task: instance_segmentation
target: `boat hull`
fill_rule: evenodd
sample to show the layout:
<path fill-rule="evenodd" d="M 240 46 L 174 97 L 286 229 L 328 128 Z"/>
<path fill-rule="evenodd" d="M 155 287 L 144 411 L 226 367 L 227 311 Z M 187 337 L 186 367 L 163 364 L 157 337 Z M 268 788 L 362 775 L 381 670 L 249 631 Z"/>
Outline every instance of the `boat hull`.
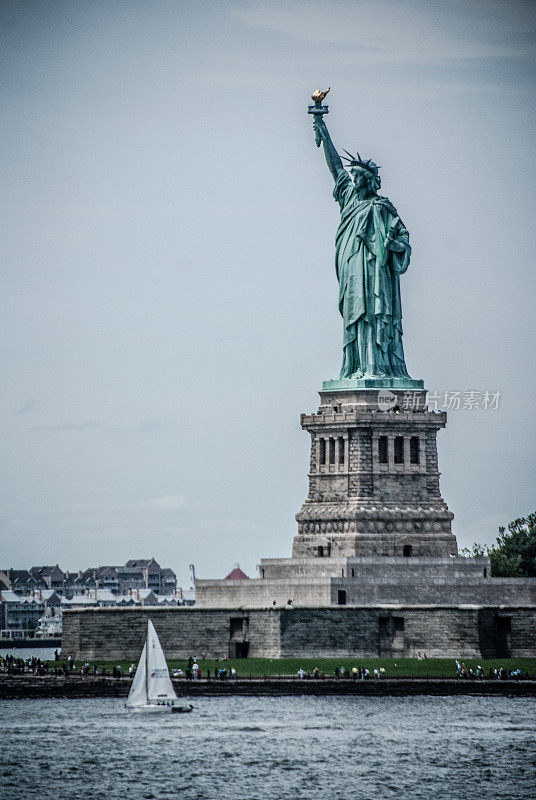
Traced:
<path fill-rule="evenodd" d="M 172 706 L 164 704 L 148 704 L 144 705 L 136 706 L 131 707 L 126 705 L 127 710 L 133 712 L 140 712 L 144 713 L 168 711 L 172 710 Z"/>

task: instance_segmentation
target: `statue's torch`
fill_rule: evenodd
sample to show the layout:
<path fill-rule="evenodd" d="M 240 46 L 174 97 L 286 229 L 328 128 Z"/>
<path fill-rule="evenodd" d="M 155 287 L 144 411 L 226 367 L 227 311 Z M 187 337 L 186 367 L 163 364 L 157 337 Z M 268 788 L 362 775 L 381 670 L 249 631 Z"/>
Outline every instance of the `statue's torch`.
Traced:
<path fill-rule="evenodd" d="M 321 121 L 323 115 L 329 113 L 329 109 L 327 105 L 323 105 L 322 102 L 330 90 L 329 87 L 326 91 L 317 90 L 312 94 L 311 98 L 314 102 L 314 105 L 308 105 L 308 114 L 312 114 L 314 116 L 315 142 L 318 148 L 321 144 L 321 137 L 315 125 L 317 117 L 319 117 Z"/>

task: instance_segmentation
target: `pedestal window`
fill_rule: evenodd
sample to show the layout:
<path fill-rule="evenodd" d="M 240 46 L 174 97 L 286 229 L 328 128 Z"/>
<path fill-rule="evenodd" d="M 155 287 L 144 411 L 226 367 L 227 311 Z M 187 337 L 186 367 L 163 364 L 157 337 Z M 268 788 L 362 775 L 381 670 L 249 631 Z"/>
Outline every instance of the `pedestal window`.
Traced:
<path fill-rule="evenodd" d="M 330 437 L 329 442 L 329 463 L 331 464 L 335 464 L 336 462 L 335 449 L 335 439 Z"/>
<path fill-rule="evenodd" d="M 388 464 L 388 436 L 378 436 L 378 460 L 380 464 Z"/>
<path fill-rule="evenodd" d="M 319 457 L 320 465 L 325 465 L 326 463 L 326 444 L 325 439 L 321 438 L 319 442 Z"/>

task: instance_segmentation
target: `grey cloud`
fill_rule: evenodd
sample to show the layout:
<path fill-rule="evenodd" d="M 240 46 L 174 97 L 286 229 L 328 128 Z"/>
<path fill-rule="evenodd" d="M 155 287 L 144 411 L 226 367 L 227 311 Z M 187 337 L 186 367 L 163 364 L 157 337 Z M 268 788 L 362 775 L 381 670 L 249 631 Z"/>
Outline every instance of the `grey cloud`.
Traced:
<path fill-rule="evenodd" d="M 184 508 L 186 504 L 186 498 L 181 495 L 166 495 L 154 499 L 149 502 L 150 508 L 165 512 L 172 512 Z"/>
<path fill-rule="evenodd" d="M 35 432 L 60 432 L 64 431 L 71 432 L 77 432 L 100 427 L 102 425 L 97 420 L 91 419 L 80 423 L 68 422 L 61 422 L 50 424 L 45 424 L 31 427 L 31 430 Z"/>
<path fill-rule="evenodd" d="M 464 18 L 463 27 L 456 29 L 456 18 L 428 13 L 421 3 L 401 2 L 394 4 L 365 0 L 361 2 L 334 3 L 327 6 L 324 2 L 272 3 L 231 9 L 229 13 L 249 27 L 282 33 L 297 39 L 321 45 L 323 50 L 329 45 L 355 46 L 355 62 L 365 64 L 403 62 L 437 62 L 471 58 L 499 58 L 534 53 L 534 40 L 527 32 L 527 28 L 534 30 L 534 18 L 523 3 L 511 3 L 511 13 L 507 14 L 504 4 L 474 2 L 472 6 L 446 2 Z M 337 62 L 339 53 L 330 49 L 330 56 Z M 519 13 L 526 17 L 522 22 L 519 18 Z"/>
<path fill-rule="evenodd" d="M 26 415 L 37 411 L 41 405 L 41 401 L 32 398 L 29 398 L 17 409 L 16 413 L 20 415 Z"/>
<path fill-rule="evenodd" d="M 117 435 L 135 435 L 152 433 L 156 433 L 170 429 L 174 425 L 169 421 L 158 418 L 146 418 L 134 424 L 126 426 L 110 426 L 102 427 L 105 433 Z"/>
<path fill-rule="evenodd" d="M 148 418 L 140 421 L 138 428 L 140 432 L 146 432 L 166 430 L 172 427 L 171 422 L 163 420 L 159 418 L 153 418 L 155 419 Z"/>

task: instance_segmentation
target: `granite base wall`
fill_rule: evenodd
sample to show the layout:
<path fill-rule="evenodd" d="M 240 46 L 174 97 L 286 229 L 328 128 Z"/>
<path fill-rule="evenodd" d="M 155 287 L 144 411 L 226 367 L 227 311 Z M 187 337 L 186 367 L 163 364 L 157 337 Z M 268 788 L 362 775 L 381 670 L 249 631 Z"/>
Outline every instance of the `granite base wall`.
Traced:
<path fill-rule="evenodd" d="M 389 604 L 408 604 L 482 605 L 487 606 L 516 605 L 536 606 L 536 579 L 495 578 L 482 580 L 478 582 L 438 577 L 431 577 L 426 584 L 408 580 L 404 582 L 386 578 L 384 582 L 363 582 L 349 578 L 331 579 L 331 603 L 336 605 L 339 589 L 345 590 L 348 605 Z"/>
<path fill-rule="evenodd" d="M 165 608 L 144 607 L 131 609 L 111 608 L 72 610 L 64 612 L 63 620 L 62 653 L 76 659 L 103 660 L 124 658 L 138 660 L 146 635 L 148 618 L 152 619 L 167 658 L 187 658 L 191 655 L 199 657 L 224 657 L 229 655 L 230 635 L 230 619 L 244 616 L 239 610 L 198 610 L 190 607 L 176 608 Z M 263 629 L 262 620 L 257 620 L 251 631 L 257 641 L 264 641 L 266 633 Z"/>
<path fill-rule="evenodd" d="M 282 579 L 214 580 L 196 580 L 196 608 L 268 607 L 273 605 L 274 601 L 277 606 L 285 605 L 290 598 L 300 605 L 329 605 L 331 596 L 331 583 L 329 578 L 288 577 Z"/>
<path fill-rule="evenodd" d="M 225 609 L 168 608 L 107 608 L 65 611 L 62 651 L 76 659 L 100 660 L 137 659 L 143 646 L 148 618 L 152 619 L 168 658 L 186 658 L 190 656 L 217 658 L 237 655 L 236 647 L 247 643 L 249 657 L 413 657 L 420 651 L 431 657 L 530 657 L 536 655 L 536 607 L 373 605 L 365 607 L 346 606 Z"/>
<path fill-rule="evenodd" d="M 337 657 L 360 655 L 364 657 L 413 657 L 420 651 L 431 657 L 529 657 L 536 654 L 536 609 L 519 608 L 465 607 L 447 607 L 384 606 L 364 608 L 343 607 L 337 610 L 332 608 L 294 609 L 281 615 L 281 657 L 299 655 L 313 658 L 322 655 Z M 499 618 L 510 620 L 511 633 L 503 634 Z"/>
<path fill-rule="evenodd" d="M 314 606 L 337 605 L 339 590 L 346 591 L 346 605 L 380 605 L 387 604 L 451 606 L 465 604 L 484 606 L 536 606 L 536 578 L 490 578 L 491 571 L 489 558 L 346 558 L 265 559 L 261 560 L 260 578 L 237 580 L 198 580 L 196 584 L 196 608 L 260 607 L 286 604 L 290 598 L 295 606 Z"/>

